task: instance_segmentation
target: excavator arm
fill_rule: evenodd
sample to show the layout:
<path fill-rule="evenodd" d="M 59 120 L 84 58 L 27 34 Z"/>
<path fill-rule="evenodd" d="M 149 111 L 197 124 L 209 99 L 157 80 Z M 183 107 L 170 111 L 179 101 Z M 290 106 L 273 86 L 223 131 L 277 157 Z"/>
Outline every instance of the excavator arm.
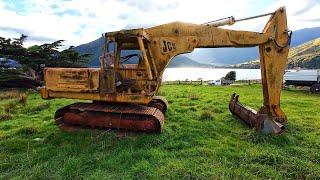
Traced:
<path fill-rule="evenodd" d="M 161 76 L 165 68 L 174 56 L 191 51 L 195 48 L 208 48 L 231 47 L 248 47 L 259 46 L 262 82 L 264 102 L 258 113 L 250 108 L 246 108 L 238 102 L 238 96 L 233 94 L 229 105 L 231 112 L 259 131 L 275 133 L 281 133 L 284 129 L 282 124 L 288 119 L 280 107 L 280 95 L 284 72 L 285 71 L 291 35 L 287 28 L 287 24 L 285 8 L 283 7 L 270 14 L 271 16 L 262 33 L 243 31 L 239 31 L 224 29 L 215 26 L 217 23 L 212 24 L 198 25 L 182 23 L 177 22 L 169 24 L 154 27 L 145 30 L 152 37 L 151 50 L 156 60 L 157 66 L 158 76 Z"/>

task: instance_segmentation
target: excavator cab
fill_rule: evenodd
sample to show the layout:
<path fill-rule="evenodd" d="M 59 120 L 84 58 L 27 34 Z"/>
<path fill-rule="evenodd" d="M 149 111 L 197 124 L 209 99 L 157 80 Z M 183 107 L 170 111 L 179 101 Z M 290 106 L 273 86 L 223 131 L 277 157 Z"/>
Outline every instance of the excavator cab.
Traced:
<path fill-rule="evenodd" d="M 155 66 L 150 49 L 145 47 L 151 46 L 148 37 L 143 29 L 135 29 L 133 30 L 119 31 L 117 32 L 105 34 L 105 42 L 102 55 L 100 58 L 100 67 L 101 71 L 100 80 L 100 91 L 103 93 L 117 93 L 143 95 L 153 95 L 157 89 L 157 82 L 155 69 L 150 66 Z"/>

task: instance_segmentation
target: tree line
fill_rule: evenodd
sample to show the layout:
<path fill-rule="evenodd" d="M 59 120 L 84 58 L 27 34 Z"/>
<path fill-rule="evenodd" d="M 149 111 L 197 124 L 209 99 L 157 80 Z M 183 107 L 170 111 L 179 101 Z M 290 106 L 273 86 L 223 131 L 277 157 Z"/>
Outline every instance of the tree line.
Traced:
<path fill-rule="evenodd" d="M 19 38 L 8 38 L 0 37 L 0 87 L 13 86 L 17 85 L 17 86 L 25 84 L 40 85 L 43 80 L 43 69 L 46 67 L 85 67 L 88 65 L 90 54 L 81 54 L 75 51 L 74 46 L 70 46 L 70 47 L 59 52 L 59 48 L 63 46 L 64 40 L 58 40 L 52 43 L 47 43 L 40 45 L 36 45 L 26 48 L 24 44 L 28 37 L 28 36 L 22 34 Z M 14 66 L 11 64 L 16 63 Z"/>

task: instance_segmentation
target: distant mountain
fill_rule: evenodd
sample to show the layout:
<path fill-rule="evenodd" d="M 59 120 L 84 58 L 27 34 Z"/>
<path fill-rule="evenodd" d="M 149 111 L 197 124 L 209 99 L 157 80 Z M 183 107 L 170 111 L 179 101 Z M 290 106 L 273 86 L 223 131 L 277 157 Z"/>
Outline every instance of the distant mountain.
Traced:
<path fill-rule="evenodd" d="M 207 49 L 197 49 L 192 53 L 185 55 L 188 57 L 198 62 L 203 63 L 218 65 L 238 64 L 250 60 L 254 60 L 259 58 L 259 52 L 258 47 L 255 47 L 251 48 L 229 48 Z M 295 47 L 306 42 L 314 39 L 320 37 L 320 27 L 315 27 L 313 28 L 307 28 L 298 30 L 293 32 L 292 35 L 291 47 Z"/>
<path fill-rule="evenodd" d="M 104 40 L 103 37 L 101 37 L 91 42 L 77 46 L 76 48 L 75 46 L 75 50 L 81 54 L 85 54 L 87 53 L 92 54 L 91 59 L 88 66 L 93 67 L 99 66 L 99 57 L 100 57 L 102 53 L 102 49 Z"/>
<path fill-rule="evenodd" d="M 171 68 L 176 67 L 174 68 L 181 67 L 203 67 L 207 66 L 207 65 L 197 62 L 191 59 L 184 55 L 179 55 L 172 59 L 172 60 L 168 66 L 169 67 Z"/>
<path fill-rule="evenodd" d="M 259 52 L 257 47 L 252 48 L 228 48 L 206 49 L 196 49 L 193 53 L 184 54 L 182 57 L 190 59 L 194 61 L 187 66 L 194 64 L 196 67 L 200 66 L 204 66 L 205 64 L 210 65 L 218 65 L 237 64 L 245 62 L 249 60 L 254 60 L 259 58 Z M 75 50 L 83 54 L 88 53 L 93 54 L 89 66 L 99 66 L 99 57 L 102 51 L 103 41 L 102 37 L 86 44 L 75 47 Z M 316 38 L 320 37 L 320 27 L 315 27 L 313 28 L 308 28 L 294 31 L 292 36 L 291 47 L 294 47 Z M 187 62 L 178 60 L 177 62 L 174 60 L 171 62 L 175 64 L 168 66 L 170 67 L 175 67 L 180 66 L 178 62 L 182 62 L 185 66 Z M 179 59 L 179 56 L 175 57 Z"/>
<path fill-rule="evenodd" d="M 100 63 L 99 61 L 99 57 L 100 57 L 102 53 L 103 39 L 102 37 L 94 41 L 75 47 L 75 50 L 80 53 L 83 54 L 88 53 L 92 54 L 91 59 L 89 66 L 92 67 L 98 67 Z M 172 59 L 172 60 L 168 67 L 201 67 L 206 66 L 189 58 L 184 55 L 180 55 Z M 139 53 L 137 52 L 131 52 L 127 51 L 121 54 L 123 56 L 134 53 Z M 110 48 L 112 49 L 113 46 L 111 44 Z M 133 62 L 129 60 L 127 63 Z M 132 60 L 135 61 L 135 59 Z"/>
<path fill-rule="evenodd" d="M 320 36 L 319 38 L 309 41 L 303 44 L 291 49 L 289 53 L 288 63 L 288 67 L 291 68 L 298 67 L 312 69 L 319 69 L 320 67 Z"/>
<path fill-rule="evenodd" d="M 291 47 L 295 47 L 299 45 L 312 40 L 320 37 L 320 27 L 315 27 L 313 28 L 307 28 L 298 30 L 293 32 L 292 36 Z"/>
<path fill-rule="evenodd" d="M 288 57 L 288 68 L 291 69 L 297 67 L 311 69 L 319 69 L 320 67 L 320 38 L 317 38 L 290 49 Z M 256 61 L 251 61 L 232 66 L 230 67 L 243 68 L 260 68 L 260 61 L 258 60 L 254 60 Z"/>

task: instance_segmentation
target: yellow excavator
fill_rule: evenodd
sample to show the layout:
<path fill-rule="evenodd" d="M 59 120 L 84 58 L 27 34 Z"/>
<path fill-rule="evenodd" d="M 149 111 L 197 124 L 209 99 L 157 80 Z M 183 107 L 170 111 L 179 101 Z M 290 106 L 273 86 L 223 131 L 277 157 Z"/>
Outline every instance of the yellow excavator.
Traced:
<path fill-rule="evenodd" d="M 78 102 L 56 110 L 55 119 L 58 126 L 64 130 L 79 128 L 104 128 L 151 132 L 161 132 L 164 122 L 164 115 L 169 105 L 164 97 L 156 96 L 160 86 L 163 73 L 167 66 L 174 57 L 180 54 L 191 52 L 196 48 L 245 47 L 259 46 L 264 103 L 258 112 L 242 105 L 238 100 L 238 95 L 233 94 L 229 103 L 229 108 L 232 114 L 238 117 L 258 131 L 277 134 L 284 132 L 284 123 L 288 119 L 280 107 L 280 93 L 290 44 L 291 34 L 287 28 L 286 9 L 282 7 L 274 12 L 248 18 L 236 20 L 233 16 L 227 18 L 209 22 L 204 24 L 196 24 L 176 22 L 161 25 L 145 29 L 122 30 L 103 34 L 104 38 L 103 52 L 100 58 L 100 68 L 48 68 L 44 69 L 45 85 L 40 91 L 42 98 L 46 99 L 57 98 L 64 98 L 89 100 L 93 102 Z M 271 16 L 261 33 L 245 31 L 224 29 L 218 26 L 231 25 L 237 22 L 264 16 Z M 124 52 L 132 52 L 130 55 Z"/>

